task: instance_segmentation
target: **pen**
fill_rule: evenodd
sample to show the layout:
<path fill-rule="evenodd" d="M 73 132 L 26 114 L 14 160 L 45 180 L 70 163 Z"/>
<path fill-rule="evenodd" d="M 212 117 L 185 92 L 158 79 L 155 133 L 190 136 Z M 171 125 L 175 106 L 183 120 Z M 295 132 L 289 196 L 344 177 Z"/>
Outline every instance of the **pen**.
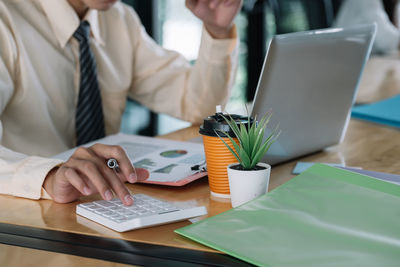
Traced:
<path fill-rule="evenodd" d="M 109 158 L 107 162 L 107 166 L 111 169 L 112 169 L 117 173 L 121 172 L 120 171 L 119 165 L 117 160 L 113 158 Z M 136 169 L 132 164 L 135 176 L 136 181 L 137 179 L 137 174 Z"/>
<path fill-rule="evenodd" d="M 108 158 L 107 165 L 110 169 L 113 169 L 118 173 L 120 170 L 117 160 L 113 158 L 110 158 L 109 160 Z"/>

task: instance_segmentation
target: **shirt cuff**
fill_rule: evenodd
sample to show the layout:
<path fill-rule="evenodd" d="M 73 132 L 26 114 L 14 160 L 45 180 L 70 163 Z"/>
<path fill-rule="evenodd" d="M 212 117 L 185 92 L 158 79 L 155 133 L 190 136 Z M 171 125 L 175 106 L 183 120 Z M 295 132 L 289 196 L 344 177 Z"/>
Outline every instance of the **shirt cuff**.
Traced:
<path fill-rule="evenodd" d="M 51 197 L 43 187 L 41 189 L 41 197 L 39 198 L 44 199 L 52 199 Z"/>
<path fill-rule="evenodd" d="M 33 156 L 25 159 L 20 165 L 15 174 L 13 181 L 12 190 L 11 194 L 16 196 L 34 199 L 40 199 L 42 196 L 42 189 L 43 183 L 49 171 L 63 163 L 63 161 L 59 159 L 54 159 L 44 158 Z"/>
<path fill-rule="evenodd" d="M 209 34 L 207 30 L 203 27 L 202 39 L 199 51 L 199 54 L 207 60 L 207 61 L 217 63 L 225 62 L 228 57 L 232 57 L 238 51 L 239 43 L 240 42 L 238 37 L 237 30 L 236 26 L 234 24 L 233 29 L 233 38 L 225 39 L 215 39 Z"/>
<path fill-rule="evenodd" d="M 42 184 L 41 193 L 41 197 L 39 198 L 44 199 L 52 199 L 52 198 L 47 192 L 44 188 Z M 61 163 L 60 163 L 56 165 L 52 168 L 48 171 L 50 172 L 52 169 L 60 167 L 64 162 L 63 162 Z M 44 185 L 44 180 L 43 183 Z M 47 174 L 46 175 L 47 177 Z"/>

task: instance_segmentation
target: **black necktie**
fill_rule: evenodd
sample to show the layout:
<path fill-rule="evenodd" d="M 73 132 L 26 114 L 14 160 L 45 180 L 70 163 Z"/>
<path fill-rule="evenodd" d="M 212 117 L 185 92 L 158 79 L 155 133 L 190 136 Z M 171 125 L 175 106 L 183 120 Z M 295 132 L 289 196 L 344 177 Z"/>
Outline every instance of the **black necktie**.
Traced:
<path fill-rule="evenodd" d="M 86 21 L 82 21 L 73 36 L 79 41 L 80 47 L 80 86 L 78 102 L 76 110 L 76 130 L 77 144 L 78 146 L 105 136 L 104 122 L 101 97 L 97 78 L 96 65 L 95 59 L 90 49 L 89 41 L 90 35 L 90 24 Z"/>

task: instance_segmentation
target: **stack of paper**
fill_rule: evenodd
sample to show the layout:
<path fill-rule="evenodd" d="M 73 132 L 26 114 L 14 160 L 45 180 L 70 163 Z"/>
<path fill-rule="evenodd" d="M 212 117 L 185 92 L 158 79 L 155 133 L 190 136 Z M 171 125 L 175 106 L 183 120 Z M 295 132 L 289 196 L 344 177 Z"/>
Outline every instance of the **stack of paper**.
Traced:
<path fill-rule="evenodd" d="M 378 102 L 371 104 L 357 106 L 352 109 L 352 117 L 371 121 L 376 123 L 385 124 L 394 127 L 400 128 L 400 95 Z"/>
<path fill-rule="evenodd" d="M 324 165 L 315 165 L 269 193 L 239 207 L 175 231 L 180 234 L 203 244 L 259 266 L 399 266 L 400 260 L 400 186 L 349 171 Z"/>

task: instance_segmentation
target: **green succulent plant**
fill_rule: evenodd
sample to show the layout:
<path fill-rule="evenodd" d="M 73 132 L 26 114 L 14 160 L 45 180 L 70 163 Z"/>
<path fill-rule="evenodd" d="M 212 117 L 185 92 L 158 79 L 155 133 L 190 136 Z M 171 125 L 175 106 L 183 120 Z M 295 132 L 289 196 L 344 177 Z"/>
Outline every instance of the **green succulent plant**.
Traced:
<path fill-rule="evenodd" d="M 279 125 L 277 125 L 268 137 L 264 141 L 264 133 L 272 115 L 271 112 L 267 112 L 257 124 L 256 117 L 252 121 L 249 115 L 247 126 L 240 121 L 238 126 L 235 120 L 228 114 L 229 116 L 221 115 L 233 131 L 234 136 L 230 136 L 227 132 L 220 130 L 219 131 L 228 137 L 232 144 L 233 144 L 234 150 L 225 142 L 218 132 L 215 132 L 225 145 L 238 161 L 244 170 L 253 170 L 272 145 L 280 135 Z M 235 137 L 239 140 L 239 145 L 233 139 Z"/>

